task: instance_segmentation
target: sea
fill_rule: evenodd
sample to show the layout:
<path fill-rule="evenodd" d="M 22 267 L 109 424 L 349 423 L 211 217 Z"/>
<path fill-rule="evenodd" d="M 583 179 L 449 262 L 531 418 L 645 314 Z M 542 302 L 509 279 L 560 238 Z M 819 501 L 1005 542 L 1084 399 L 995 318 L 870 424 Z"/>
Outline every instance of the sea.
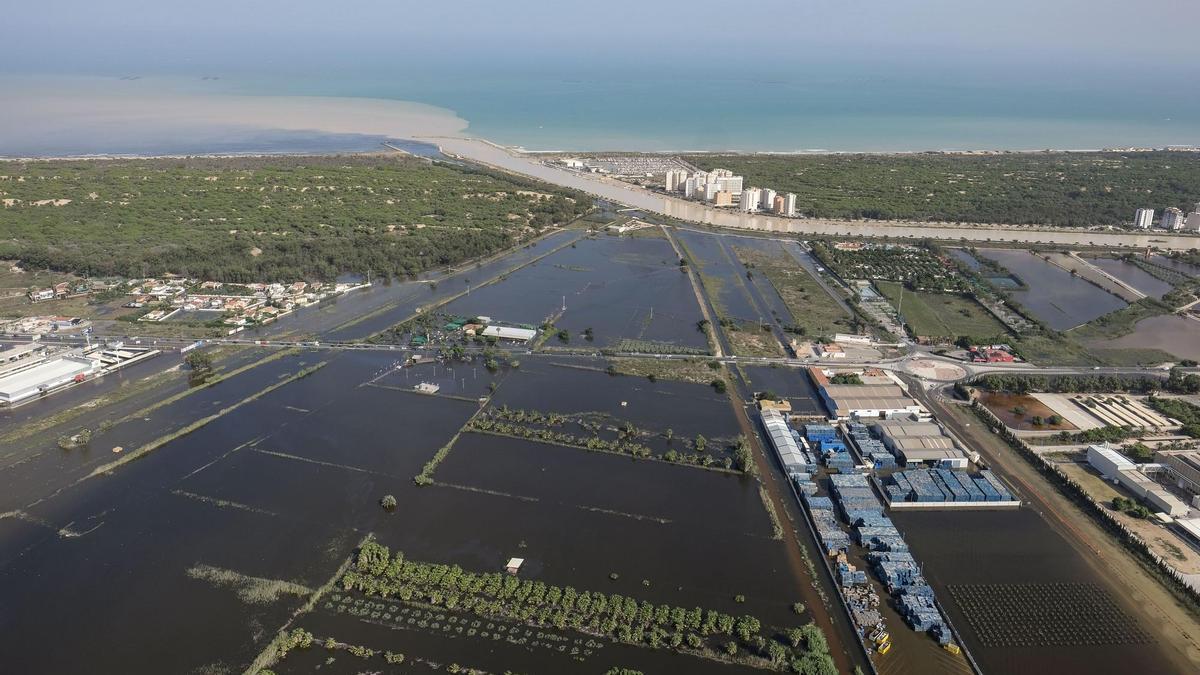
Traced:
<path fill-rule="evenodd" d="M 144 84 L 226 95 L 312 96 L 405 101 L 433 105 L 467 122 L 465 133 L 501 144 L 537 151 L 605 151 L 889 152 L 1075 149 L 1200 146 L 1200 92 L 1162 82 L 1087 83 L 1066 79 L 1025 80 L 1011 77 L 924 77 L 919 74 L 833 73 L 808 71 L 685 77 L 655 67 L 632 71 L 432 73 L 397 68 L 395 73 L 260 75 L 147 77 Z M 203 152 L 329 152 L 377 149 L 383 139 L 376 134 L 326 133 L 319 129 L 219 128 L 150 134 L 144 129 L 108 130 L 102 135 L 73 118 L 56 127 L 53 134 L 25 134 L 16 123 L 0 129 L 0 155 L 16 156 L 104 153 L 159 154 Z M 20 102 L 20 87 L 7 89 L 9 101 Z M 60 85 L 70 90 L 70 78 Z"/>

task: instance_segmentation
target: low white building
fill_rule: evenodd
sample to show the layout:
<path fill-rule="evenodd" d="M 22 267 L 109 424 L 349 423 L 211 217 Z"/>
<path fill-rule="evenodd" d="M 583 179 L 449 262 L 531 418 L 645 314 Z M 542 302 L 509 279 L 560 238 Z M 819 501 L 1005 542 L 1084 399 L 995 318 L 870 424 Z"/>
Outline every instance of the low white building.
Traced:
<path fill-rule="evenodd" d="M 1119 484 L 1158 511 L 1174 517 L 1188 515 L 1189 507 L 1144 473 L 1139 466 L 1117 451 L 1103 446 L 1093 445 L 1088 448 L 1087 458 L 1090 464 L 1106 478 Z"/>
<path fill-rule="evenodd" d="M 0 406 L 11 406 L 66 384 L 86 377 L 94 373 L 97 367 L 93 360 L 80 356 L 68 355 L 56 358 L 52 358 L 0 377 Z"/>
<path fill-rule="evenodd" d="M 483 331 L 483 336 L 488 337 L 495 337 L 499 339 L 527 342 L 533 338 L 536 334 L 536 330 L 491 325 L 486 327 Z"/>

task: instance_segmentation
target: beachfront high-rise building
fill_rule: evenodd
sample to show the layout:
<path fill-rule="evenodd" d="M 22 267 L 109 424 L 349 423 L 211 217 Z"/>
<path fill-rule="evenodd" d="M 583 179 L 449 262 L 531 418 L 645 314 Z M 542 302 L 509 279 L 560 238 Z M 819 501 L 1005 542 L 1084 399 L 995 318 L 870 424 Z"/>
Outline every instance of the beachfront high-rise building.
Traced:
<path fill-rule="evenodd" d="M 784 215 L 785 204 L 786 202 L 784 195 L 776 195 L 771 211 L 777 215 Z"/>
<path fill-rule="evenodd" d="M 685 180 L 683 191 L 686 198 L 695 198 L 697 191 L 697 178 L 693 177 L 690 177 Z"/>
<path fill-rule="evenodd" d="M 721 190 L 715 193 L 713 204 L 717 207 L 728 207 L 733 205 L 733 192 Z"/>
<path fill-rule="evenodd" d="M 743 190 L 743 182 L 744 180 L 742 176 L 729 175 L 717 177 L 714 182 L 718 185 L 718 189 L 722 191 L 728 191 L 736 195 L 740 195 Z"/>
<path fill-rule="evenodd" d="M 751 187 L 744 190 L 741 195 L 740 207 L 742 211 L 749 212 L 753 212 L 758 209 L 761 197 L 761 191 L 757 188 Z"/>
<path fill-rule="evenodd" d="M 677 192 L 682 186 L 683 181 L 685 181 L 687 177 L 687 172 L 680 170 L 667 170 L 665 177 L 665 189 L 669 192 Z"/>
<path fill-rule="evenodd" d="M 1152 226 L 1154 215 L 1154 209 L 1138 208 L 1135 214 L 1134 227 L 1141 229 L 1148 229 Z"/>
<path fill-rule="evenodd" d="M 796 195 L 793 193 L 786 193 L 784 196 L 784 206 L 782 215 L 789 217 L 795 217 L 796 213 Z"/>
<path fill-rule="evenodd" d="M 774 207 L 774 202 L 776 195 L 776 191 L 768 188 L 761 191 L 760 208 L 765 211 L 772 211 Z"/>
<path fill-rule="evenodd" d="M 1184 229 L 1195 231 L 1200 231 L 1200 203 L 1197 203 L 1191 212 L 1187 216 L 1185 220 Z"/>
<path fill-rule="evenodd" d="M 1163 213 L 1160 223 L 1161 228 L 1167 230 L 1179 230 L 1183 228 L 1184 224 L 1184 215 L 1181 209 L 1174 207 L 1168 207 Z"/>

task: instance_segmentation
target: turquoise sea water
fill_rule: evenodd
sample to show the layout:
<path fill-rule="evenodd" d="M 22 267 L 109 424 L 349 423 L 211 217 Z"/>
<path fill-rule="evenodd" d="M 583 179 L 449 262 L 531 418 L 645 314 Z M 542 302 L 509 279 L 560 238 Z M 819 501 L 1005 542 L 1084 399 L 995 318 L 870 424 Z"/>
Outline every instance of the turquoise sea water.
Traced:
<path fill-rule="evenodd" d="M 946 149 L 1082 149 L 1135 146 L 1200 145 L 1200 93 L 1161 82 L 1085 83 L 1067 78 L 1038 82 L 987 76 L 969 77 L 802 74 L 720 76 L 656 74 L 650 68 L 638 73 L 482 75 L 444 74 L 234 80 L 229 85 L 240 91 L 390 98 L 447 107 L 470 122 L 469 133 L 497 142 L 537 150 L 573 149 L 806 151 L 912 151 Z"/>
<path fill-rule="evenodd" d="M 466 133 L 496 142 L 536 150 L 617 150 L 650 151 L 724 150 L 789 152 L 824 151 L 1026 150 L 1185 146 L 1200 146 L 1200 90 L 1171 81 L 1143 81 L 1130 76 L 1103 82 L 1054 75 L 1034 80 L 1008 75 L 908 72 L 890 75 L 866 71 L 788 71 L 773 75 L 705 75 L 703 69 L 680 76 L 654 69 L 479 73 L 469 67 L 435 73 L 399 66 L 393 69 L 266 76 L 251 71 L 215 78 L 177 74 L 138 79 L 135 87 L 112 76 L 48 80 L 57 92 L 118 90 L 133 93 L 302 96 L 322 96 L 411 101 L 446 108 L 470 123 Z M 60 105 L 35 118 L 38 133 L 20 128 L 20 122 L 0 124 L 0 155 L 44 155 L 128 152 L 142 154 L 189 152 L 328 152 L 378 149 L 381 137 L 339 124 L 347 133 L 272 129 L 268 126 L 235 127 L 216 119 L 179 123 L 155 119 L 128 125 L 120 115 L 101 125 L 89 117 L 90 105 L 81 93 L 78 105 Z M 5 90 L 19 103 L 21 87 L 39 80 L 30 76 Z M 136 98 L 125 115 L 139 118 Z M 289 113 L 286 101 L 279 115 Z"/>

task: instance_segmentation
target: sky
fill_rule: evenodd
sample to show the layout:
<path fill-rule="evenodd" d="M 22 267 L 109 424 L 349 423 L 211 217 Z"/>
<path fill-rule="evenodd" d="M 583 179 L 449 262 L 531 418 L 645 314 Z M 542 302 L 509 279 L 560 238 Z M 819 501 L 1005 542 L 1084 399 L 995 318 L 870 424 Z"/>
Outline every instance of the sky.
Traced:
<path fill-rule="evenodd" d="M 571 69 L 585 68 L 672 69 L 680 73 L 765 71 L 833 64 L 864 69 L 920 66 L 929 69 L 986 68 L 989 72 L 1051 77 L 1071 73 L 1093 78 L 1151 75 L 1169 81 L 1200 74 L 1200 43 L 1190 34 L 1200 22 L 1200 2 L 1189 0 L 767 0 L 663 2 L 647 0 L 220 0 L 40 0 L 6 3 L 5 30 L 0 46 L 0 69 L 9 73 L 117 74 L 290 73 L 307 70 L 353 70 L 490 68 Z"/>

